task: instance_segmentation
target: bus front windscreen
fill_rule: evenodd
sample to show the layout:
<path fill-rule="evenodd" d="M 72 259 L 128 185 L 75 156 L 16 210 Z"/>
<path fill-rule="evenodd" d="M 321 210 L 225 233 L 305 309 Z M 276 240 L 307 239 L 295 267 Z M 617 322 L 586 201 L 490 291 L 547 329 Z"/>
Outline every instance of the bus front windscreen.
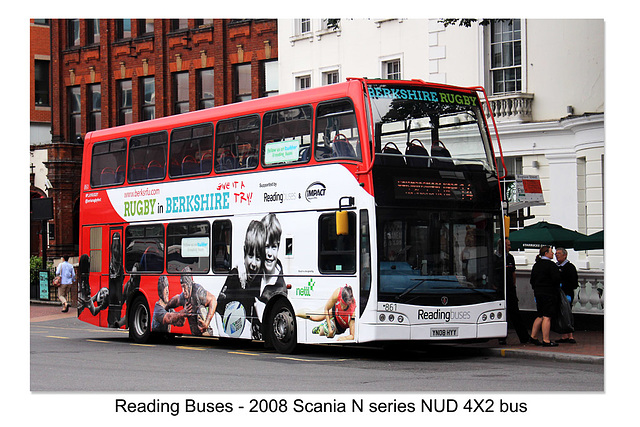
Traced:
<path fill-rule="evenodd" d="M 503 276 L 501 272 L 501 263 L 497 262 L 494 249 L 496 236 L 499 231 L 499 216 L 478 212 L 458 212 L 398 209 L 380 209 L 378 221 L 379 251 L 380 258 L 379 271 L 379 288 L 380 300 L 384 301 L 425 305 L 442 305 L 442 298 L 446 297 L 448 306 L 493 301 L 503 298 Z"/>
<path fill-rule="evenodd" d="M 370 84 L 368 90 L 374 121 L 376 149 L 376 155 L 405 155 L 407 166 L 422 165 L 419 156 L 423 153 L 431 157 L 431 166 L 446 165 L 475 165 L 489 171 L 495 168 L 479 99 L 475 93 L 466 91 L 459 92 L 423 86 L 381 84 Z"/>

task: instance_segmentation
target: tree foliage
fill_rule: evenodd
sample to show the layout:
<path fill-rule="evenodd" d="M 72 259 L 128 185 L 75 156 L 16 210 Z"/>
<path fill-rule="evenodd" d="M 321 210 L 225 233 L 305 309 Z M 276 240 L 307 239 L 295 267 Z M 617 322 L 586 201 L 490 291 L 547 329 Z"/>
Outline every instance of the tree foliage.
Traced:
<path fill-rule="evenodd" d="M 477 22 L 479 25 L 484 26 L 491 24 L 493 22 L 506 21 L 510 21 L 513 19 L 489 19 L 485 18 L 481 19 L 467 18 L 447 18 L 445 19 L 439 19 L 438 22 L 444 24 L 445 28 L 451 25 L 456 25 L 469 28 L 473 24 Z"/>

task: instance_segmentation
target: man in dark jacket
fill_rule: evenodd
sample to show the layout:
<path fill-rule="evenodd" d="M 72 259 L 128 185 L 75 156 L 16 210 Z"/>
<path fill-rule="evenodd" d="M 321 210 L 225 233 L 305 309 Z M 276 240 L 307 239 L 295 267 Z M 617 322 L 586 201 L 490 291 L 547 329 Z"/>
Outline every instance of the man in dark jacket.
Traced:
<path fill-rule="evenodd" d="M 561 287 L 568 298 L 572 307 L 575 300 L 575 291 L 578 287 L 578 276 L 576 267 L 567 259 L 567 253 L 566 249 L 560 247 L 556 249 L 556 254 L 557 264 L 560 271 L 561 279 Z M 575 344 L 576 342 L 571 332 L 567 334 L 563 334 L 561 339 L 555 341 L 559 343 L 568 343 Z"/>

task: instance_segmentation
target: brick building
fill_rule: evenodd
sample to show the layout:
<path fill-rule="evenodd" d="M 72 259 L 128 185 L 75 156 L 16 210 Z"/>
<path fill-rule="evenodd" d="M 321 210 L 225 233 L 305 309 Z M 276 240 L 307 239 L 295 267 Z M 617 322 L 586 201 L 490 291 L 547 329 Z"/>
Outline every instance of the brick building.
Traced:
<path fill-rule="evenodd" d="M 75 256 L 78 246 L 78 220 L 83 136 L 90 131 L 275 94 L 278 90 L 277 20 L 160 19 L 72 19 L 50 21 L 51 35 L 51 88 L 52 110 L 51 143 L 48 147 L 46 166 L 51 188 L 48 195 L 54 199 L 53 236 L 50 240 L 50 257 L 56 257 L 66 253 Z"/>
<path fill-rule="evenodd" d="M 41 19 L 30 19 L 30 62 L 29 66 L 30 72 L 30 149 L 30 199 L 47 198 L 46 171 L 44 164 L 46 160 L 47 148 L 51 140 L 51 111 L 50 76 L 50 33 L 49 20 Z M 42 226 L 40 222 L 32 222 L 30 226 L 30 252 L 34 255 L 41 255 L 42 241 Z"/>

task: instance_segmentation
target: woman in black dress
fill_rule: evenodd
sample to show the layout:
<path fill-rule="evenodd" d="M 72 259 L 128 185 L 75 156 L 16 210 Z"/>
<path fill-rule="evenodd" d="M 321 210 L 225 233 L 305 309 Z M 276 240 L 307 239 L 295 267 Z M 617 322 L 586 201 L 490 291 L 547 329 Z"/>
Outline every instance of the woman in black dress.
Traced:
<path fill-rule="evenodd" d="M 558 344 L 550 341 L 549 335 L 551 324 L 551 318 L 557 315 L 558 303 L 558 290 L 560 287 L 560 272 L 556 264 L 553 260 L 554 254 L 550 246 L 543 246 L 532 269 L 530 281 L 536 302 L 537 316 L 532 327 L 531 340 L 535 345 L 550 346 L 557 346 Z M 537 335 L 542 330 L 542 343 L 537 339 Z"/>

